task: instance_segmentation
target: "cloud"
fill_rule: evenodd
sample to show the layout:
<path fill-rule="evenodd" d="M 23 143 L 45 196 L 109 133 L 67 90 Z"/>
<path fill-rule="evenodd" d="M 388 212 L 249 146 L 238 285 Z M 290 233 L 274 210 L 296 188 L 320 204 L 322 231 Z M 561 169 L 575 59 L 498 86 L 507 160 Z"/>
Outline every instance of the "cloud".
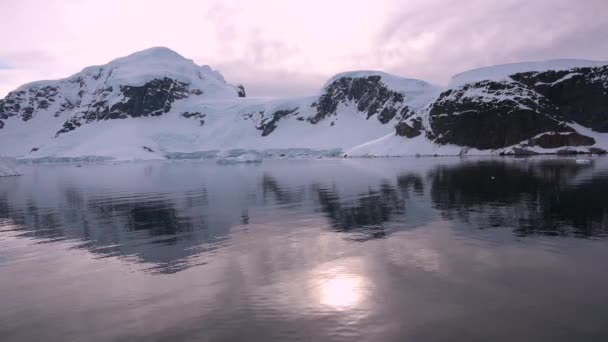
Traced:
<path fill-rule="evenodd" d="M 23 50 L 7 52 L 0 52 L 0 65 L 4 65 L 9 66 L 12 68 L 22 68 L 46 66 L 54 63 L 58 61 L 53 56 L 46 52 L 41 50 L 27 50 Z"/>
<path fill-rule="evenodd" d="M 258 40 L 253 40 L 245 49 L 250 52 L 241 58 L 235 58 L 231 60 L 218 60 L 212 63 L 212 67 L 218 69 L 230 83 L 239 83 L 245 86 L 248 96 L 286 97 L 316 94 L 326 79 L 328 75 L 316 73 L 312 70 L 306 68 L 302 69 L 289 69 L 289 63 L 284 62 L 297 54 L 297 51 L 285 46 L 281 42 Z"/>
<path fill-rule="evenodd" d="M 605 0 L 584 0 L 575 2 L 568 0 L 504 0 L 500 2 L 480 0 L 437 0 L 417 1 L 410 1 L 408 7 L 397 13 L 384 24 L 375 41 L 375 56 L 368 56 L 390 71 L 408 74 L 444 83 L 448 75 L 476 67 L 488 65 L 533 60 L 565 58 L 608 59 L 608 22 L 604 18 L 608 5 Z"/>
<path fill-rule="evenodd" d="M 279 70 L 271 68 L 262 68 L 239 62 L 223 63 L 217 65 L 217 69 L 224 75 L 228 82 L 235 84 L 240 83 L 244 85 L 247 95 L 253 97 L 285 97 L 317 94 L 320 90 L 321 86 L 327 79 L 327 75 L 303 72 L 283 70 Z"/>
<path fill-rule="evenodd" d="M 0 62 L 11 67 L 11 76 L 0 79 L 0 96 L 19 86 L 21 81 L 66 77 L 87 66 L 106 63 L 112 59 L 154 46 L 166 46 L 201 64 L 208 64 L 224 73 L 228 81 L 245 83 L 250 94 L 274 96 L 310 95 L 317 92 L 327 78 L 341 71 L 357 69 L 375 69 L 445 84 L 451 75 L 476 67 L 502 63 L 559 58 L 576 58 L 608 60 L 608 19 L 608 0 L 407 0 L 313 0 L 305 1 L 261 0 L 256 1 L 234 0 L 179 0 L 169 6 L 162 0 L 106 0 L 103 7 L 95 0 L 21 0 L 17 1 L 0 1 L 0 13 L 6 14 L 0 22 L 0 32 L 11 32 L 3 40 Z"/>

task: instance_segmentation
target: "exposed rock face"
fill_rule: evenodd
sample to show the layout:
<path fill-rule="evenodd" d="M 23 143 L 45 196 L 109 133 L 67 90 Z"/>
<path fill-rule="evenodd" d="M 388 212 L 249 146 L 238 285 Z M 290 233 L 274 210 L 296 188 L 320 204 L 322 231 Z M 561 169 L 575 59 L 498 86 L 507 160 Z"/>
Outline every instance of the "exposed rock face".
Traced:
<path fill-rule="evenodd" d="M 74 130 L 82 125 L 78 118 L 71 118 L 69 121 L 65 122 L 60 130 L 56 133 L 55 137 L 57 137 L 62 134 L 67 133 Z"/>
<path fill-rule="evenodd" d="M 244 88 L 227 84 L 219 73 L 206 66 L 199 66 L 166 48 L 152 48 L 113 61 L 103 66 L 88 67 L 79 73 L 62 80 L 37 82 L 22 86 L 0 101 L 0 128 L 5 127 L 5 121 L 11 118 L 18 118 L 24 121 L 30 121 L 38 115 L 57 117 L 64 121 L 56 136 L 73 130 L 87 123 L 104 120 L 158 116 L 170 112 L 175 102 L 184 99 L 195 99 L 199 97 L 235 98 L 239 96 L 245 96 Z"/>
<path fill-rule="evenodd" d="M 243 85 L 239 84 L 238 86 L 237 84 L 238 97 L 244 97 L 242 98 L 246 97 L 246 94 L 245 89 Z"/>
<path fill-rule="evenodd" d="M 421 119 L 417 118 L 412 120 L 410 125 L 405 121 L 401 121 L 395 126 L 396 134 L 403 137 L 412 138 L 419 136 L 422 132 L 422 123 Z"/>
<path fill-rule="evenodd" d="M 513 148 L 512 152 L 513 152 L 514 155 L 519 156 L 528 156 L 537 155 L 539 154 L 535 152 L 524 148 Z"/>
<path fill-rule="evenodd" d="M 158 116 L 170 111 L 173 103 L 177 100 L 186 98 L 192 94 L 192 90 L 189 89 L 189 85 L 169 78 L 163 78 L 150 81 L 141 86 L 120 86 L 120 92 L 122 99 L 114 104 L 110 104 L 109 100 L 113 98 L 114 91 L 113 87 L 108 87 L 94 91 L 95 100 L 90 102 L 88 106 L 81 109 L 79 113 L 69 119 L 57 133 L 56 136 L 73 130 L 79 127 L 83 124 L 96 121 L 118 119 L 132 118 L 154 116 Z M 194 93 L 202 94 L 201 90 L 196 89 Z"/>
<path fill-rule="evenodd" d="M 545 98 L 519 83 L 509 82 L 482 81 L 474 84 L 469 84 L 443 92 L 439 97 L 430 107 L 429 112 L 430 130 L 428 137 L 441 144 L 453 144 L 481 149 L 494 149 L 514 145 L 547 131 L 564 132 L 573 130 L 553 117 L 558 113 L 556 108 Z"/>
<path fill-rule="evenodd" d="M 422 126 L 420 119 L 404 122 L 413 116 L 417 107 L 411 105 L 407 100 L 416 100 L 435 91 L 435 87 L 423 81 L 400 78 L 379 72 L 370 72 L 366 71 L 341 74 L 330 80 L 319 97 L 311 100 L 310 104 L 295 106 L 290 108 L 284 104 L 279 107 L 284 109 L 266 109 L 247 113 L 243 115 L 243 119 L 256 121 L 256 128 L 262 131 L 262 136 L 269 136 L 278 126 L 279 121 L 292 116 L 298 121 L 305 121 L 314 125 L 324 120 L 331 120 L 328 124 L 332 127 L 337 125 L 333 117 L 339 115 L 359 115 L 358 112 L 364 115 L 367 120 L 374 116 L 382 124 L 397 123 L 400 127 L 401 134 L 407 134 L 413 136 L 421 134 Z M 403 88 L 391 88 L 386 78 L 390 79 L 393 85 L 397 84 Z"/>
<path fill-rule="evenodd" d="M 512 75 L 511 78 L 526 85 L 541 94 L 554 104 L 559 109 L 559 117 L 570 122 L 575 122 L 583 126 L 588 127 L 598 132 L 608 132 L 608 66 L 590 68 L 578 68 L 560 71 L 530 72 Z"/>
<path fill-rule="evenodd" d="M 595 139 L 580 134 L 567 124 L 576 123 L 599 132 L 608 132 L 608 66 L 575 68 L 565 70 L 515 73 L 502 80 L 488 80 L 459 85 L 445 91 L 428 108 L 429 126 L 425 128 L 427 137 L 440 144 L 452 144 L 483 149 L 497 149 L 521 144 L 520 151 L 528 146 L 550 149 L 568 146 L 590 146 L 596 143 Z"/>
<path fill-rule="evenodd" d="M 48 109 L 50 105 L 61 100 L 59 94 L 58 87 L 48 86 L 33 86 L 25 90 L 20 90 L 9 93 L 4 99 L 0 99 L 0 129 L 4 126 L 2 121 L 12 117 L 19 117 L 22 121 L 27 121 L 31 119 L 36 111 Z M 63 107 L 69 107 L 66 103 Z M 60 110 L 65 109 L 60 106 Z"/>
<path fill-rule="evenodd" d="M 120 86 L 121 93 L 124 95 L 124 101 L 116 103 L 110 108 L 108 116 L 102 118 L 105 119 L 114 119 L 131 117 L 156 116 L 169 112 L 174 101 L 188 97 L 190 93 L 187 84 L 168 78 L 163 78 L 150 81 L 139 87 L 133 86 Z"/>
<path fill-rule="evenodd" d="M 190 118 L 194 118 L 199 120 L 200 126 L 204 126 L 205 122 L 204 120 L 206 116 L 207 115 L 199 112 L 183 112 L 181 115 L 182 117 L 190 119 Z"/>
<path fill-rule="evenodd" d="M 264 118 L 259 126 L 257 126 L 257 129 L 262 131 L 262 136 L 267 136 L 273 132 L 277 127 L 278 121 L 287 116 L 297 114 L 298 108 L 297 106 L 296 108 L 283 110 L 279 110 L 273 113 L 270 117 L 270 119 Z"/>
<path fill-rule="evenodd" d="M 574 155 L 583 153 L 585 152 L 580 152 L 577 150 L 572 149 L 568 148 L 566 148 L 564 149 L 558 150 L 557 153 L 559 155 Z"/>
<path fill-rule="evenodd" d="M 528 143 L 531 146 L 538 146 L 544 148 L 549 149 L 567 146 L 590 146 L 596 143 L 595 139 L 583 135 L 576 132 L 565 133 L 561 133 L 549 132 L 551 133 L 546 133 L 534 138 L 530 139 Z"/>
<path fill-rule="evenodd" d="M 319 98 L 317 102 L 313 103 L 312 107 L 316 109 L 316 114 L 308 120 L 314 124 L 331 115 L 335 115 L 340 104 L 347 104 L 352 101 L 358 111 L 366 113 L 368 119 L 377 114 L 377 118 L 381 123 L 386 124 L 398 114 L 409 113 L 409 108 L 404 105 L 404 95 L 388 88 L 382 81 L 382 77 L 378 75 L 363 77 L 343 77 L 337 79 L 326 87 L 324 92 Z"/>

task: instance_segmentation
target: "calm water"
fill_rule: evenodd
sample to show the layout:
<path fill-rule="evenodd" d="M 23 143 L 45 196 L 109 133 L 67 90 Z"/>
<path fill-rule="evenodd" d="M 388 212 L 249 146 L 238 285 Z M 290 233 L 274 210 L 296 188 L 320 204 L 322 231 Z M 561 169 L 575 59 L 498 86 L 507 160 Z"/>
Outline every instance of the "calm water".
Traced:
<path fill-rule="evenodd" d="M 218 165 L 214 163 L 142 163 L 111 165 L 72 165 L 28 167 L 24 177 L 0 178 L 0 341 L 192 340 L 211 341 L 608 341 L 608 158 L 599 158 L 592 164 L 578 164 L 572 159 L 511 159 L 405 158 L 399 159 L 284 161 L 267 161 L 259 165 Z"/>

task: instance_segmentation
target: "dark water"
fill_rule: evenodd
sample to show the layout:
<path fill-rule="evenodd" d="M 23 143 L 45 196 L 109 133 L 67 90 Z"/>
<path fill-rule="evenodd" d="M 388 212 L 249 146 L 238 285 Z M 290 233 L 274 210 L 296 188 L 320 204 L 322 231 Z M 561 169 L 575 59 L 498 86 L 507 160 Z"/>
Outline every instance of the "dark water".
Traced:
<path fill-rule="evenodd" d="M 574 159 L 402 159 L 283 161 L 267 161 L 260 165 L 217 165 L 213 163 L 137 163 L 133 164 L 40 166 L 25 169 L 26 176 L 0 179 L 0 341 L 192 340 L 215 341 L 608 341 L 608 158 L 598 158 L 591 164 L 576 164 Z"/>

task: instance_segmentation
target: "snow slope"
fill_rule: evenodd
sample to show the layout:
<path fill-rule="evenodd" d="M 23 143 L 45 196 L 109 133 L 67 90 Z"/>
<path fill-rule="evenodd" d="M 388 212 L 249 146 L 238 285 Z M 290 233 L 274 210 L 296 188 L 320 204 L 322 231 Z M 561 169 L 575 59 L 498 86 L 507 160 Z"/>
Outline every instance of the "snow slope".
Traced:
<path fill-rule="evenodd" d="M 134 127 L 128 123 L 123 127 L 121 120 L 111 125 L 100 125 L 98 129 L 111 129 L 107 132 L 95 131 L 82 132 L 79 138 L 72 137 L 66 140 L 60 134 L 68 122 L 75 122 L 73 126 L 99 123 L 113 117 L 144 117 L 150 115 L 144 110 L 138 110 L 146 96 L 153 97 L 171 95 L 164 103 L 156 104 L 169 106 L 179 98 L 191 102 L 239 99 L 239 88 L 225 82 L 221 74 L 206 66 L 200 66 L 167 48 L 152 48 L 110 61 L 107 65 L 87 67 L 78 73 L 67 78 L 54 81 L 41 81 L 29 83 L 8 94 L 6 98 L 0 101 L 0 155 L 24 157 L 41 149 L 39 155 L 62 157 L 74 153 L 86 155 L 102 154 L 112 156 L 114 152 L 120 154 L 125 150 L 130 139 L 138 139 L 139 134 L 129 135 L 134 129 L 136 133 L 143 128 Z M 137 94 L 144 99 L 130 99 L 132 93 Z M 163 113 L 164 107 L 155 108 L 159 115 Z M 154 82 L 165 82 L 162 86 L 153 87 Z M 119 145 L 119 150 L 113 150 L 114 144 Z M 143 126 L 149 125 L 146 120 L 142 120 Z M 49 153 L 44 154 L 43 149 L 49 149 Z"/>
<path fill-rule="evenodd" d="M 421 80 L 407 79 L 377 71 L 353 72 L 335 75 L 316 96 L 281 99 L 239 97 L 239 88 L 226 83 L 221 75 L 205 66 L 200 67 L 167 48 L 154 48 L 112 61 L 106 65 L 86 68 L 80 73 L 64 80 L 35 82 L 23 86 L 6 98 L 21 105 L 21 109 L 4 120 L 4 129 L 0 129 L 0 142 L 19 141 L 19 144 L 0 143 L 0 154 L 28 159 L 49 160 L 161 159 L 170 156 L 218 156 L 221 152 L 254 150 L 277 155 L 336 155 L 340 151 L 392 133 L 403 112 L 413 113 L 431 100 L 440 89 Z M 112 116 L 113 108 L 131 102 L 124 87 L 149 87 L 158 96 L 175 91 L 171 102 L 160 107 L 157 115 L 123 110 Z M 181 83 L 181 89 L 150 87 L 156 81 L 164 78 Z M 45 108 L 34 108 L 31 117 L 24 116 L 23 106 L 44 101 L 51 103 Z M 52 87 L 51 95 L 38 93 L 45 87 Z M 135 104 L 148 101 L 145 93 Z M 64 110 L 60 108 L 68 102 L 75 105 Z M 326 88 L 332 84 L 336 97 Z M 382 120 L 375 118 L 383 114 Z"/>
<path fill-rule="evenodd" d="M 380 71 L 368 70 L 361 70 L 359 71 L 351 71 L 339 73 L 332 77 L 324 84 L 323 89 L 327 89 L 331 84 L 342 78 L 351 78 L 355 79 L 364 77 L 377 76 L 381 77 L 381 82 L 390 89 L 408 95 L 408 104 L 415 110 L 419 110 L 427 104 L 437 96 L 441 89 L 440 87 L 431 84 L 425 81 L 397 76 Z"/>
<path fill-rule="evenodd" d="M 398 136 L 393 133 L 390 133 L 382 137 L 353 147 L 345 151 L 345 154 L 352 157 L 386 157 L 413 156 L 417 155 L 422 156 L 447 155 L 458 155 L 463 148 L 455 145 L 442 145 L 436 144 L 422 135 L 406 140 L 402 137 Z"/>
<path fill-rule="evenodd" d="M 568 70 L 573 68 L 594 67 L 608 65 L 608 61 L 598 61 L 571 59 L 558 59 L 556 60 L 526 62 L 506 64 L 479 68 L 460 73 L 452 77 L 448 85 L 449 88 L 453 88 L 467 84 L 486 80 L 493 81 L 498 81 L 511 80 L 509 76 L 519 73 L 530 72 L 543 72 L 551 70 L 556 71 Z"/>
<path fill-rule="evenodd" d="M 275 149 L 283 150 L 308 149 L 315 151 L 345 149 L 388 134 L 394 131 L 393 125 L 385 125 L 376 120 L 367 120 L 365 116 L 346 106 L 340 109 L 340 115 L 331 121 L 323 121 L 315 125 L 295 119 L 284 120 L 271 135 L 264 137 L 256 127 L 260 121 L 255 115 L 261 111 L 271 112 L 282 109 L 300 106 L 310 108 L 310 98 L 288 100 L 240 99 L 232 101 L 222 101 L 194 103 L 185 102 L 176 104 L 176 110 L 164 115 L 156 117 L 98 121 L 84 125 L 76 130 L 46 141 L 37 151 L 31 152 L 21 149 L 25 156 L 32 159 L 48 157 L 76 158 L 86 156 L 102 156 L 121 160 L 138 159 L 162 159 L 168 154 L 239 150 L 254 150 L 261 151 Z M 194 109 L 206 113 L 204 126 L 200 126 L 197 121 L 182 117 L 179 113 Z M 248 114 L 253 114 L 253 118 L 248 118 Z"/>
<path fill-rule="evenodd" d="M 236 87 L 228 85 L 221 74 L 206 65 L 199 66 L 192 61 L 165 47 L 156 47 L 134 53 L 125 57 L 118 58 L 105 65 L 86 67 L 80 72 L 67 78 L 56 81 L 43 81 L 31 82 L 20 87 L 15 91 L 26 90 L 33 87 L 41 88 L 48 85 L 53 86 L 58 83 L 69 88 L 69 83 L 86 83 L 84 88 L 93 89 L 98 89 L 102 87 L 140 86 L 152 80 L 166 77 L 190 84 L 193 88 L 204 89 L 205 93 L 201 95 L 208 99 L 231 98 L 237 97 L 237 91 Z M 75 99 L 75 94 L 71 94 Z"/>
<path fill-rule="evenodd" d="M 494 66 L 472 70 L 454 76 L 446 89 L 426 106 L 417 112 L 416 118 L 420 120 L 423 130 L 421 135 L 408 139 L 390 134 L 354 147 L 345 152 L 352 156 L 452 155 L 464 154 L 471 155 L 525 153 L 559 153 L 564 150 L 583 152 L 608 150 L 608 133 L 602 133 L 563 117 L 569 110 L 575 113 L 571 118 L 582 117 L 583 113 L 591 108 L 580 108 L 580 102 L 587 102 L 589 107 L 595 107 L 596 114 L 588 113 L 592 117 L 602 111 L 601 104 L 608 102 L 608 73 L 606 68 L 608 61 L 568 60 L 551 60 L 549 61 L 520 63 Z M 523 116 L 540 115 L 547 115 L 557 123 L 563 125 L 562 131 L 573 131 L 595 140 L 595 144 L 580 146 L 565 146 L 546 148 L 538 146 L 530 146 L 527 138 L 498 148 L 482 149 L 451 143 L 436 143 L 444 138 L 444 134 L 461 128 L 455 125 L 461 117 L 473 117 L 469 127 L 459 135 L 479 141 L 484 137 L 490 136 L 501 127 L 492 127 L 488 122 L 501 120 L 512 113 L 521 111 L 527 114 Z M 548 78 L 549 82 L 535 81 L 530 84 L 520 83 L 513 78 L 522 79 L 515 74 L 532 72 L 541 79 Z M 588 87 L 589 99 L 581 98 L 574 104 L 572 95 L 575 91 L 585 97 L 583 87 Z M 444 131 L 438 131 L 430 122 L 436 123 L 448 118 Z M 519 130 L 525 130 L 520 118 L 514 116 L 513 122 L 520 122 Z M 533 135 L 528 138 L 537 138 L 554 129 L 550 128 L 542 133 Z M 547 93 L 561 100 L 557 103 L 551 101 Z M 604 123 L 608 122 L 608 111 L 604 109 Z M 565 113 L 558 114 L 560 107 L 564 108 Z M 485 113 L 489 118 L 482 118 Z"/>

